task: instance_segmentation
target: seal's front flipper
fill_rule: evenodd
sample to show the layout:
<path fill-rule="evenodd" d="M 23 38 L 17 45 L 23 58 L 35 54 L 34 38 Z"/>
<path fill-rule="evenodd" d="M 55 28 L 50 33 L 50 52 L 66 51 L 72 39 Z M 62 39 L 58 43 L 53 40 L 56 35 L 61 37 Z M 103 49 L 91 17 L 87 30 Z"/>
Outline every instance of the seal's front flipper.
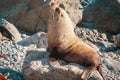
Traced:
<path fill-rule="evenodd" d="M 50 65 L 56 65 L 58 63 L 57 58 L 58 60 L 57 49 L 55 48 L 53 48 L 49 56 L 49 61 Z"/>
<path fill-rule="evenodd" d="M 51 57 L 49 57 L 49 62 L 51 66 L 53 66 L 57 64 L 59 62 L 55 59 L 57 58 Z"/>

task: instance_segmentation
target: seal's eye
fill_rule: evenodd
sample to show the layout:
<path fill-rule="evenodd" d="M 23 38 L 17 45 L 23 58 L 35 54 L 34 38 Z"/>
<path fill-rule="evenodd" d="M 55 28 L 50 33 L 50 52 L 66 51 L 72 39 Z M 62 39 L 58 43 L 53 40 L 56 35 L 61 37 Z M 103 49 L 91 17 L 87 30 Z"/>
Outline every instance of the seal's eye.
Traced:
<path fill-rule="evenodd" d="M 63 8 L 65 11 L 65 7 L 64 4 L 60 4 L 59 7 Z"/>
<path fill-rule="evenodd" d="M 57 8 L 55 10 L 56 13 L 60 14 L 60 10 L 61 9 Z"/>
<path fill-rule="evenodd" d="M 61 15 L 63 17 L 64 17 L 62 13 Z"/>

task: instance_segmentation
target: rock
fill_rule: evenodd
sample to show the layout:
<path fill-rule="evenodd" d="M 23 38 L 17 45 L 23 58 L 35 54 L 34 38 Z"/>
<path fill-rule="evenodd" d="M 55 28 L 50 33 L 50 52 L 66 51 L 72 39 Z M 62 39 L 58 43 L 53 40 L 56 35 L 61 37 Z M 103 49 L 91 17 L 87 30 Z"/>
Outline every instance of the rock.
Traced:
<path fill-rule="evenodd" d="M 2 66 L 1 65 L 5 66 L 2 68 L 13 69 L 11 70 L 21 71 L 21 68 L 23 64 L 24 59 L 26 54 L 27 48 L 26 48 L 22 46 L 17 44 L 13 44 L 13 43 L 7 40 L 2 40 L 4 41 L 0 41 L 0 53 L 1 51 L 0 56 L 0 70 Z M 0 71 L 2 73 L 1 71 L 3 70 Z"/>
<path fill-rule="evenodd" d="M 81 74 L 83 70 L 83 67 L 77 64 L 73 63 L 65 64 L 67 63 L 61 60 L 58 60 L 55 65 L 50 65 L 50 64 L 48 60 L 49 51 L 48 53 L 46 50 L 47 49 L 41 48 L 37 49 L 34 49 L 27 53 L 27 55 L 24 61 L 22 72 L 23 72 L 23 77 L 24 75 L 25 80 L 44 80 L 42 79 L 47 80 L 81 80 L 80 77 Z M 101 77 L 97 77 L 99 76 L 100 76 L 98 72 L 96 71 L 95 70 L 92 74 L 92 76 L 96 76 L 96 77 L 100 78 L 100 80 L 102 80 Z"/>
<path fill-rule="evenodd" d="M 107 41 L 107 35 L 104 33 L 102 33 L 101 36 L 102 39 L 106 41 Z"/>
<path fill-rule="evenodd" d="M 116 46 L 116 47 L 120 48 L 120 33 L 118 34 L 117 35 L 113 37 L 114 41 L 114 43 Z"/>
<path fill-rule="evenodd" d="M 0 73 L 2 74 L 7 78 L 9 78 L 6 80 L 23 80 L 22 74 L 21 71 L 24 60 L 26 54 L 27 48 L 22 46 L 15 43 L 13 45 L 13 42 L 9 40 L 2 40 L 4 41 L 0 41 Z"/>
<path fill-rule="evenodd" d="M 9 69 L 1 69 L 0 67 L 0 71 L 7 79 L 5 80 L 24 80 L 21 73 L 20 72 Z M 4 79 L 3 78 L 3 80 L 4 80 Z"/>
<path fill-rule="evenodd" d="M 0 31 L 0 42 L 3 38 L 2 33 Z"/>
<path fill-rule="evenodd" d="M 83 22 L 93 22 L 95 28 L 99 28 L 110 33 L 115 34 L 120 32 L 120 15 L 119 17 L 120 13 L 120 0 L 94 0 L 96 1 L 91 4 L 93 5 L 91 5 L 86 8 L 85 9 L 83 13 Z"/>
<path fill-rule="evenodd" d="M 81 8 L 82 6 L 80 4 L 79 0 L 73 0 L 75 1 L 71 0 L 19 0 L 21 1 L 14 0 L 10 1 L 8 0 L 4 0 L 6 1 L 1 1 L 0 4 L 1 9 L 0 10 L 0 17 L 4 18 L 10 21 L 18 27 L 16 28 L 19 28 L 23 30 L 31 32 L 46 31 L 46 27 L 48 22 L 49 14 L 49 6 L 50 2 L 54 1 L 55 2 L 62 5 L 63 6 L 65 6 L 65 9 L 68 13 L 70 17 L 75 25 L 82 19 L 82 12 Z"/>
<path fill-rule="evenodd" d="M 113 52 L 105 52 L 101 53 L 104 55 L 102 58 L 103 63 L 102 61 L 103 65 L 103 68 L 104 66 L 103 70 L 106 76 L 105 75 L 106 79 L 107 80 L 115 80 L 113 79 L 118 80 L 119 80 L 120 70 L 120 66 L 119 68 L 120 64 L 120 54 L 117 54 Z"/>
<path fill-rule="evenodd" d="M 120 70 L 120 66 L 119 68 L 120 64 L 119 61 L 115 60 L 113 60 L 110 58 L 106 59 L 103 60 L 103 61 L 105 65 L 106 65 L 109 70 L 113 71 L 114 70 L 119 72 Z"/>
<path fill-rule="evenodd" d="M 4 36 L 6 37 L 10 37 L 14 42 L 20 42 L 18 41 L 22 40 L 21 36 L 17 29 L 13 24 L 9 22 L 4 19 L 0 19 L 0 31 L 2 31 Z M 6 30 L 5 31 L 4 33 L 2 29 Z"/>
<path fill-rule="evenodd" d="M 80 0 L 81 5 L 84 7 L 86 7 L 94 1 L 95 0 Z"/>
<path fill-rule="evenodd" d="M 118 50 L 114 53 L 116 53 L 120 54 L 120 49 L 116 49 Z"/>
<path fill-rule="evenodd" d="M 46 39 L 46 33 L 42 32 L 38 32 L 38 33 L 32 35 L 32 36 L 25 38 L 19 42 L 17 43 L 23 45 L 23 46 L 27 46 L 31 45 L 34 46 L 31 44 L 35 44 L 37 47 L 35 48 L 46 48 L 47 46 L 47 39 L 46 41 L 47 37 Z"/>

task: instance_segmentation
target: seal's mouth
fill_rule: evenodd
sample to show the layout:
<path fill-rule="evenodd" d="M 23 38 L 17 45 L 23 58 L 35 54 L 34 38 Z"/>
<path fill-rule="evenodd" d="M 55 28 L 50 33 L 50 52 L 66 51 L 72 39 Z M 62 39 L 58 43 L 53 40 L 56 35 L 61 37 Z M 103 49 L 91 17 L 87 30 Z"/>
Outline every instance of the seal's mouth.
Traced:
<path fill-rule="evenodd" d="M 60 14 L 60 10 L 59 6 L 55 3 L 51 3 L 51 12 L 53 13 Z"/>
<path fill-rule="evenodd" d="M 50 8 L 50 13 L 52 17 L 53 20 L 59 19 L 56 17 L 58 16 L 60 12 L 59 7 L 56 3 L 52 2 L 51 1 Z"/>

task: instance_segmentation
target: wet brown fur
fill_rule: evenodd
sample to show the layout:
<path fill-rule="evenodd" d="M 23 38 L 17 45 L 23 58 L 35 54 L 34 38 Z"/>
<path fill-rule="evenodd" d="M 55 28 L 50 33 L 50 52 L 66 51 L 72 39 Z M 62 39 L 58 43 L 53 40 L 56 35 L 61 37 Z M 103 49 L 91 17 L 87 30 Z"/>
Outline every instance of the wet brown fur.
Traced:
<path fill-rule="evenodd" d="M 98 71 L 101 75 L 103 78 L 102 69 L 102 65 L 101 60 L 99 56 L 96 51 L 81 40 L 77 37 L 74 31 L 74 28 L 70 19 L 68 15 L 65 11 L 65 10 L 61 8 L 57 5 L 54 3 L 51 4 L 50 12 L 51 16 L 49 20 L 47 33 L 48 43 L 48 49 L 50 52 L 50 56 L 49 56 L 50 58 L 61 59 L 65 60 L 67 62 L 72 62 L 77 63 L 87 68 L 83 71 L 83 74 L 85 74 L 85 76 L 83 76 L 83 79 L 87 79 L 92 71 L 93 70 L 98 70 Z M 87 73 L 84 72 L 87 71 Z"/>

